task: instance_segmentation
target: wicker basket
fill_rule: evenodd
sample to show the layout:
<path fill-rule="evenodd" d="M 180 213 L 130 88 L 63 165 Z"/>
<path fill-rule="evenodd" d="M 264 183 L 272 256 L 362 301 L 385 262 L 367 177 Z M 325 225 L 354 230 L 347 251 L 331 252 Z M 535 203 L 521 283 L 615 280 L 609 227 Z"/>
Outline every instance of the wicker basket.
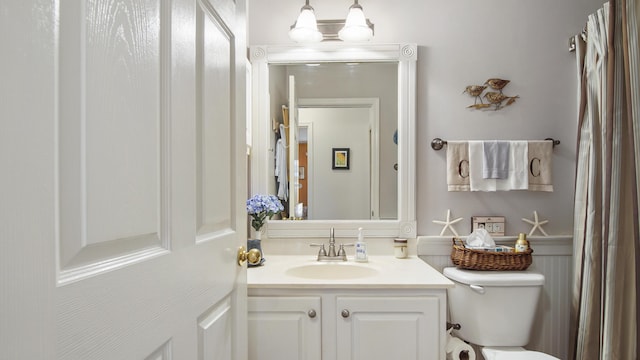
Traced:
<path fill-rule="evenodd" d="M 453 264 L 462 269 L 477 270 L 503 271 L 510 270 L 525 270 L 532 264 L 532 255 L 533 251 L 530 247 L 526 252 L 515 253 L 503 252 L 494 252 L 490 251 L 469 249 L 465 248 L 461 239 L 453 238 L 453 243 L 451 257 Z"/>

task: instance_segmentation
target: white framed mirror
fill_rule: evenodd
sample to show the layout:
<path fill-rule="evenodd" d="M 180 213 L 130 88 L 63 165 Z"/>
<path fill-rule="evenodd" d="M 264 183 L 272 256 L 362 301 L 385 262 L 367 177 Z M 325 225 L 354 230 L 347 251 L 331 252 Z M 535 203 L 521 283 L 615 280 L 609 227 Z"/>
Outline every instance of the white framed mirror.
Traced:
<path fill-rule="evenodd" d="M 356 236 L 358 227 L 364 228 L 367 237 L 399 237 L 412 238 L 416 236 L 415 194 L 416 142 L 416 71 L 417 49 L 415 44 L 371 44 L 355 45 L 334 42 L 305 46 L 253 46 L 249 51 L 252 65 L 251 98 L 252 122 L 250 184 L 252 194 L 277 194 L 279 184 L 275 177 L 276 139 L 280 136 L 278 123 L 282 121 L 282 105 L 289 106 L 289 101 L 298 103 L 293 109 L 287 107 L 286 114 L 305 134 L 296 132 L 294 141 L 306 141 L 313 138 L 314 147 L 308 142 L 312 161 L 301 168 L 289 158 L 289 182 L 286 189 L 293 191 L 300 188 L 300 175 L 304 174 L 305 185 L 310 193 L 302 203 L 298 192 L 293 194 L 290 210 L 294 216 L 295 204 L 305 205 L 304 220 L 272 220 L 267 223 L 266 236 L 270 238 L 291 238 L 326 237 L 328 228 L 334 227 L 342 236 Z M 324 143 L 319 140 L 324 126 L 305 117 L 304 113 L 313 108 L 350 107 L 363 109 L 368 116 L 367 151 L 357 150 L 356 145 L 348 145 L 351 164 L 370 164 L 365 171 L 369 177 L 361 184 L 354 181 L 358 166 L 341 165 L 331 168 L 323 157 L 336 149 L 342 155 L 344 147 Z M 307 65 L 315 65 L 318 69 L 343 66 L 335 85 L 336 89 L 347 86 L 341 75 L 355 73 L 353 66 L 369 67 L 367 77 L 352 83 L 366 83 L 389 87 L 396 92 L 379 96 L 398 100 L 392 104 L 378 103 L 378 95 L 350 93 L 347 98 L 323 96 L 304 97 L 290 89 L 292 73 L 300 77 Z M 343 175 L 343 184 L 356 185 L 351 188 L 366 188 L 358 201 L 352 196 L 339 195 L 328 203 L 340 204 L 337 199 L 349 201 L 332 209 L 321 207 L 320 201 L 335 191 L 329 186 L 333 180 L 319 175 L 326 168 L 338 177 Z M 353 203 L 365 203 L 369 208 L 350 213 L 342 212 Z M 316 80 L 295 79 L 297 83 L 313 90 Z M 310 205 L 310 213 L 306 211 L 306 199 L 315 199 Z M 392 77 L 383 78 L 384 69 L 390 69 Z M 331 125 L 326 127 L 341 128 L 348 134 L 348 127 Z M 287 79 L 275 84 L 271 79 L 277 77 Z M 299 110 L 303 115 L 302 121 L 297 121 Z M 322 80 L 333 77 L 321 75 Z M 391 109 L 391 116 L 383 114 Z M 333 114 L 320 116 L 335 118 Z M 392 134 L 394 143 L 390 146 Z"/>

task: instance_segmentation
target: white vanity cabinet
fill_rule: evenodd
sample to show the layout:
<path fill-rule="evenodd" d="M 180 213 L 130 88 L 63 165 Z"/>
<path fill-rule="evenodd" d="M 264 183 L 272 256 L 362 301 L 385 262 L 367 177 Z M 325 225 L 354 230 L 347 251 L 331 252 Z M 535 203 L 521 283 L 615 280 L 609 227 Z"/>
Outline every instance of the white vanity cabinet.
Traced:
<path fill-rule="evenodd" d="M 360 359 L 439 359 L 445 357 L 440 353 L 439 340 L 441 322 L 439 318 L 440 302 L 445 299 L 437 295 L 425 296 L 398 296 L 362 297 L 340 296 L 336 299 L 337 309 L 340 314 L 337 320 L 335 334 L 337 345 L 337 360 Z"/>
<path fill-rule="evenodd" d="M 319 296 L 256 296 L 248 298 L 248 317 L 249 359 L 258 360 L 266 359 L 291 360 L 321 360 L 321 301 Z"/>
<path fill-rule="evenodd" d="M 435 269 L 418 258 L 397 259 L 391 256 L 369 256 L 368 263 L 340 262 L 318 262 L 315 258 L 302 256 L 270 255 L 264 266 L 252 268 L 247 271 L 248 292 L 249 360 L 444 360 L 446 340 L 446 290 L 455 285 Z"/>
<path fill-rule="evenodd" d="M 291 289 L 249 289 L 249 360 L 317 359 L 328 360 L 358 360 L 417 359 L 432 360 L 445 358 L 442 338 L 445 326 L 445 290 L 404 290 L 364 289 L 360 290 L 312 289 L 297 290 Z"/>

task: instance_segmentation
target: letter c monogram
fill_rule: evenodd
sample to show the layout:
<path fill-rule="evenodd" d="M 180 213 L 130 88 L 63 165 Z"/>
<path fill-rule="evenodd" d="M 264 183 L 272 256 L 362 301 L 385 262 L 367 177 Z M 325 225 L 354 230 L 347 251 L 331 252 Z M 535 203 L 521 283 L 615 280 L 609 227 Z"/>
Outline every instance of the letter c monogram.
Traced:
<path fill-rule="evenodd" d="M 463 178 L 467 178 L 469 175 L 469 165 L 468 160 L 461 160 L 459 163 L 458 168 L 458 172 L 459 176 Z"/>
<path fill-rule="evenodd" d="M 530 174 L 534 177 L 539 177 L 541 173 L 540 171 L 541 165 L 541 159 L 537 158 L 532 158 L 529 165 L 530 169 Z"/>

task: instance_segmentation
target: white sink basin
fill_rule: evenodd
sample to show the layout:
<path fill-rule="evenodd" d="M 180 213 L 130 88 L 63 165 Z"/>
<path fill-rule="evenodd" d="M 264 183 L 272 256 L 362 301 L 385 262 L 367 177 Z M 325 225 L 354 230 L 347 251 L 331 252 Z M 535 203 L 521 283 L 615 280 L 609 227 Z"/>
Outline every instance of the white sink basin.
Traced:
<path fill-rule="evenodd" d="M 287 275 L 301 278 L 327 280 L 344 280 L 369 277 L 379 274 L 378 270 L 368 266 L 345 262 L 318 262 L 318 263 L 295 266 L 285 271 Z"/>

